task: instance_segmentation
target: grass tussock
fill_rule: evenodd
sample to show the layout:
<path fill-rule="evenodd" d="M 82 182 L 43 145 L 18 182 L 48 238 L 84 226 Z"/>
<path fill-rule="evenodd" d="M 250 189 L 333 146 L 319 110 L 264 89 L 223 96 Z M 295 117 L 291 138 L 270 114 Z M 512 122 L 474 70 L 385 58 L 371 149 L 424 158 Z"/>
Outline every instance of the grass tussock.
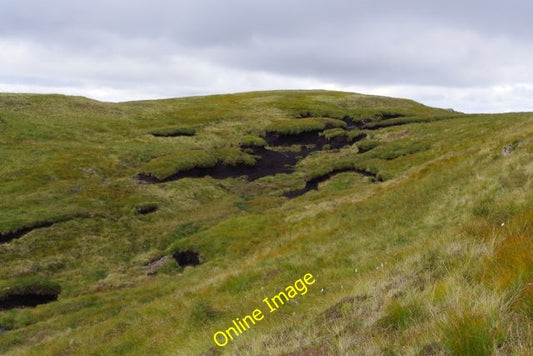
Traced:
<path fill-rule="evenodd" d="M 465 355 L 480 356 L 491 355 L 496 348 L 501 345 L 505 337 L 501 330 L 497 329 L 495 323 L 486 316 L 466 311 L 461 313 L 457 312 L 449 316 L 445 323 L 441 326 L 443 334 L 442 342 L 451 353 L 453 355 Z"/>
<path fill-rule="evenodd" d="M 426 123 L 441 120 L 452 119 L 458 116 L 456 115 L 439 115 L 441 116 L 427 117 L 400 117 L 383 120 L 383 119 L 366 123 L 364 126 L 365 129 L 374 130 L 387 127 L 394 126 L 404 125 L 414 123 Z"/>
<path fill-rule="evenodd" d="M 172 127 L 168 128 L 165 128 L 154 130 L 150 132 L 153 136 L 160 137 L 166 137 L 187 136 L 194 136 L 196 133 L 196 129 L 192 127 Z"/>
<path fill-rule="evenodd" d="M 404 305 L 396 300 L 391 300 L 385 308 L 383 316 L 377 321 L 377 326 L 383 329 L 390 330 L 401 330 L 405 328 L 410 324 L 415 322 L 424 316 L 424 311 L 421 306 L 420 303 L 414 302 Z"/>
<path fill-rule="evenodd" d="M 62 289 L 58 283 L 48 279 L 36 276 L 28 277 L 5 281 L 0 284 L 0 309 L 9 309 L 15 307 L 28 305 L 33 306 L 41 303 L 45 303 L 57 299 Z"/>
<path fill-rule="evenodd" d="M 358 143 L 357 142 L 358 151 L 359 153 L 363 153 L 371 150 L 379 145 L 379 142 L 375 140 L 369 139 L 365 139 Z"/>
<path fill-rule="evenodd" d="M 210 303 L 205 300 L 199 299 L 192 305 L 189 319 L 191 323 L 196 326 L 204 326 L 214 321 L 221 313 L 215 309 Z"/>
<path fill-rule="evenodd" d="M 0 300 L 8 296 L 13 295 L 20 295 L 28 293 L 37 294 L 54 294 L 58 295 L 61 291 L 60 285 L 48 279 L 40 277 L 28 277 L 26 278 L 18 279 L 9 281 L 5 281 L 0 284 Z"/>
<path fill-rule="evenodd" d="M 257 136 L 249 135 L 245 135 L 241 140 L 240 144 L 241 146 L 256 147 L 263 147 L 267 145 L 267 142 L 262 138 Z"/>
<path fill-rule="evenodd" d="M 293 119 L 276 122 L 268 126 L 266 129 L 267 132 L 273 132 L 278 133 L 284 135 L 296 135 L 304 132 L 315 131 L 320 131 L 325 129 L 329 127 L 332 128 L 337 127 L 345 127 L 346 123 L 341 120 L 329 118 L 305 118 L 303 119 Z"/>
<path fill-rule="evenodd" d="M 488 263 L 487 270 L 488 278 L 494 282 L 498 287 L 509 287 L 515 285 L 521 285 L 533 281 L 533 254 L 530 253 L 533 251 L 533 240 L 531 236 L 523 235 L 511 235 L 503 240 L 496 248 L 494 254 Z"/>
<path fill-rule="evenodd" d="M 194 150 L 183 151 L 178 153 L 167 155 L 153 159 L 141 169 L 141 174 L 142 174 L 154 177 L 161 181 L 179 173 L 197 168 L 207 168 L 215 166 L 217 159 L 212 153 L 206 151 Z"/>
<path fill-rule="evenodd" d="M 429 149 L 430 145 L 426 143 L 421 142 L 403 141 L 393 141 L 395 142 L 388 143 L 374 150 L 373 151 L 372 155 L 377 158 L 385 160 L 392 160 L 404 156 L 416 153 L 425 150 Z M 363 151 L 365 151 L 364 146 Z"/>

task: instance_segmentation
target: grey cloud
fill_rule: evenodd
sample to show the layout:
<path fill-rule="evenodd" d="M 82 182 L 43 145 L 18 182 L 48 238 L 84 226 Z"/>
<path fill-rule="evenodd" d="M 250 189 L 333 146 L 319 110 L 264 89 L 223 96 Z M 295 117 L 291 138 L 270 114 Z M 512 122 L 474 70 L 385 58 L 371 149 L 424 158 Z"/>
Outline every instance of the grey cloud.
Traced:
<path fill-rule="evenodd" d="M 239 75 L 242 90 L 270 88 L 274 83 L 292 85 L 331 84 L 341 88 L 362 86 L 369 88 L 406 85 L 423 87 L 434 86 L 445 88 L 473 88 L 533 83 L 533 72 L 528 68 L 533 56 L 529 14 L 533 13 L 533 2 L 510 0 L 505 2 L 467 1 L 435 1 L 407 0 L 403 1 L 297 0 L 246 1 L 242 0 L 181 0 L 175 1 L 109 0 L 77 1 L 53 0 L 5 0 L 0 3 L 0 47 L 5 54 L 0 60 L 0 81 L 5 84 L 37 83 L 43 87 L 67 83 L 73 87 L 91 86 L 109 88 L 113 90 L 149 87 L 166 96 L 195 92 L 236 89 L 230 78 Z M 476 95 L 483 95 L 482 91 L 472 89 Z"/>

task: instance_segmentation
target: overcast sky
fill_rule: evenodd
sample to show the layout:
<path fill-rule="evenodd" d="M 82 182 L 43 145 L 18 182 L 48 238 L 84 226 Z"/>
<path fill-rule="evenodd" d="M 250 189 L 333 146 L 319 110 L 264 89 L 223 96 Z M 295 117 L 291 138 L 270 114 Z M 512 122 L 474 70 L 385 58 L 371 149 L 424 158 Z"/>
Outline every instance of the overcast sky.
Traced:
<path fill-rule="evenodd" d="M 428 105 L 473 112 L 533 111 L 533 2 L 526 0 L 487 1 L 449 0 L 382 1 L 378 0 L 150 0 L 0 0 L 0 92 L 38 92 L 82 95 L 105 101 L 119 101 L 273 89 L 332 89 L 410 98 Z"/>

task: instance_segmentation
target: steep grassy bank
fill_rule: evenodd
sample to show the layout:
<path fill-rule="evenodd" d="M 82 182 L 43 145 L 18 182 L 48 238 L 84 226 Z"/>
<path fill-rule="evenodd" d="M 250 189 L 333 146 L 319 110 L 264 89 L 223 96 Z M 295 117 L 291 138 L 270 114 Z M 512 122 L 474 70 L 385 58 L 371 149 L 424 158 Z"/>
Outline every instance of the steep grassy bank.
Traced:
<path fill-rule="evenodd" d="M 4 291 L 23 285 L 33 292 L 30 276 L 39 276 L 40 284 L 61 287 L 57 301 L 26 308 L 0 310 L 0 353 L 15 354 L 274 354 L 527 354 L 533 351 L 531 304 L 531 243 L 533 232 L 532 179 L 533 119 L 531 114 L 467 115 L 434 109 L 406 100 L 324 91 L 280 91 L 114 104 L 101 103 L 82 98 L 41 95 L 0 95 L 0 197 L 0 236 L 17 236 L 0 240 L 0 277 Z M 232 321 L 251 313 L 258 307 L 265 317 L 224 347 L 215 345 L 213 333 L 233 327 Z M 310 272 L 317 281 L 271 314 L 262 299 L 272 297 Z M 270 157 L 281 157 L 291 164 L 282 173 L 251 179 L 245 174 L 266 166 Z M 198 254 L 200 265 L 192 266 L 172 257 L 190 251 Z M 210 166 L 234 173 L 221 177 L 197 172 Z M 288 193 L 306 188 L 315 178 L 318 189 L 292 196 Z M 161 178 L 164 182 L 139 180 L 141 173 Z M 336 135 L 358 139 L 329 142 Z M 505 145 L 511 153 L 502 156 Z"/>

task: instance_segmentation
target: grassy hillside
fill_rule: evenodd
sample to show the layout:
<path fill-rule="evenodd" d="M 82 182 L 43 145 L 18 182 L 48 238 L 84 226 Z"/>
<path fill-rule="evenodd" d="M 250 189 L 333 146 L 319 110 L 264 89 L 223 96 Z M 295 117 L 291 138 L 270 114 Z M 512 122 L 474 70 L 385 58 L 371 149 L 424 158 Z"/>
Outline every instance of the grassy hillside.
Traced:
<path fill-rule="evenodd" d="M 407 100 L 330 91 L 275 91 L 113 104 L 57 95 L 0 94 L 0 355 L 311 355 L 380 354 L 527 355 L 533 353 L 533 114 L 468 115 L 432 108 Z M 273 313 L 265 301 L 278 303 Z M 252 316 L 258 308 L 263 317 Z"/>

